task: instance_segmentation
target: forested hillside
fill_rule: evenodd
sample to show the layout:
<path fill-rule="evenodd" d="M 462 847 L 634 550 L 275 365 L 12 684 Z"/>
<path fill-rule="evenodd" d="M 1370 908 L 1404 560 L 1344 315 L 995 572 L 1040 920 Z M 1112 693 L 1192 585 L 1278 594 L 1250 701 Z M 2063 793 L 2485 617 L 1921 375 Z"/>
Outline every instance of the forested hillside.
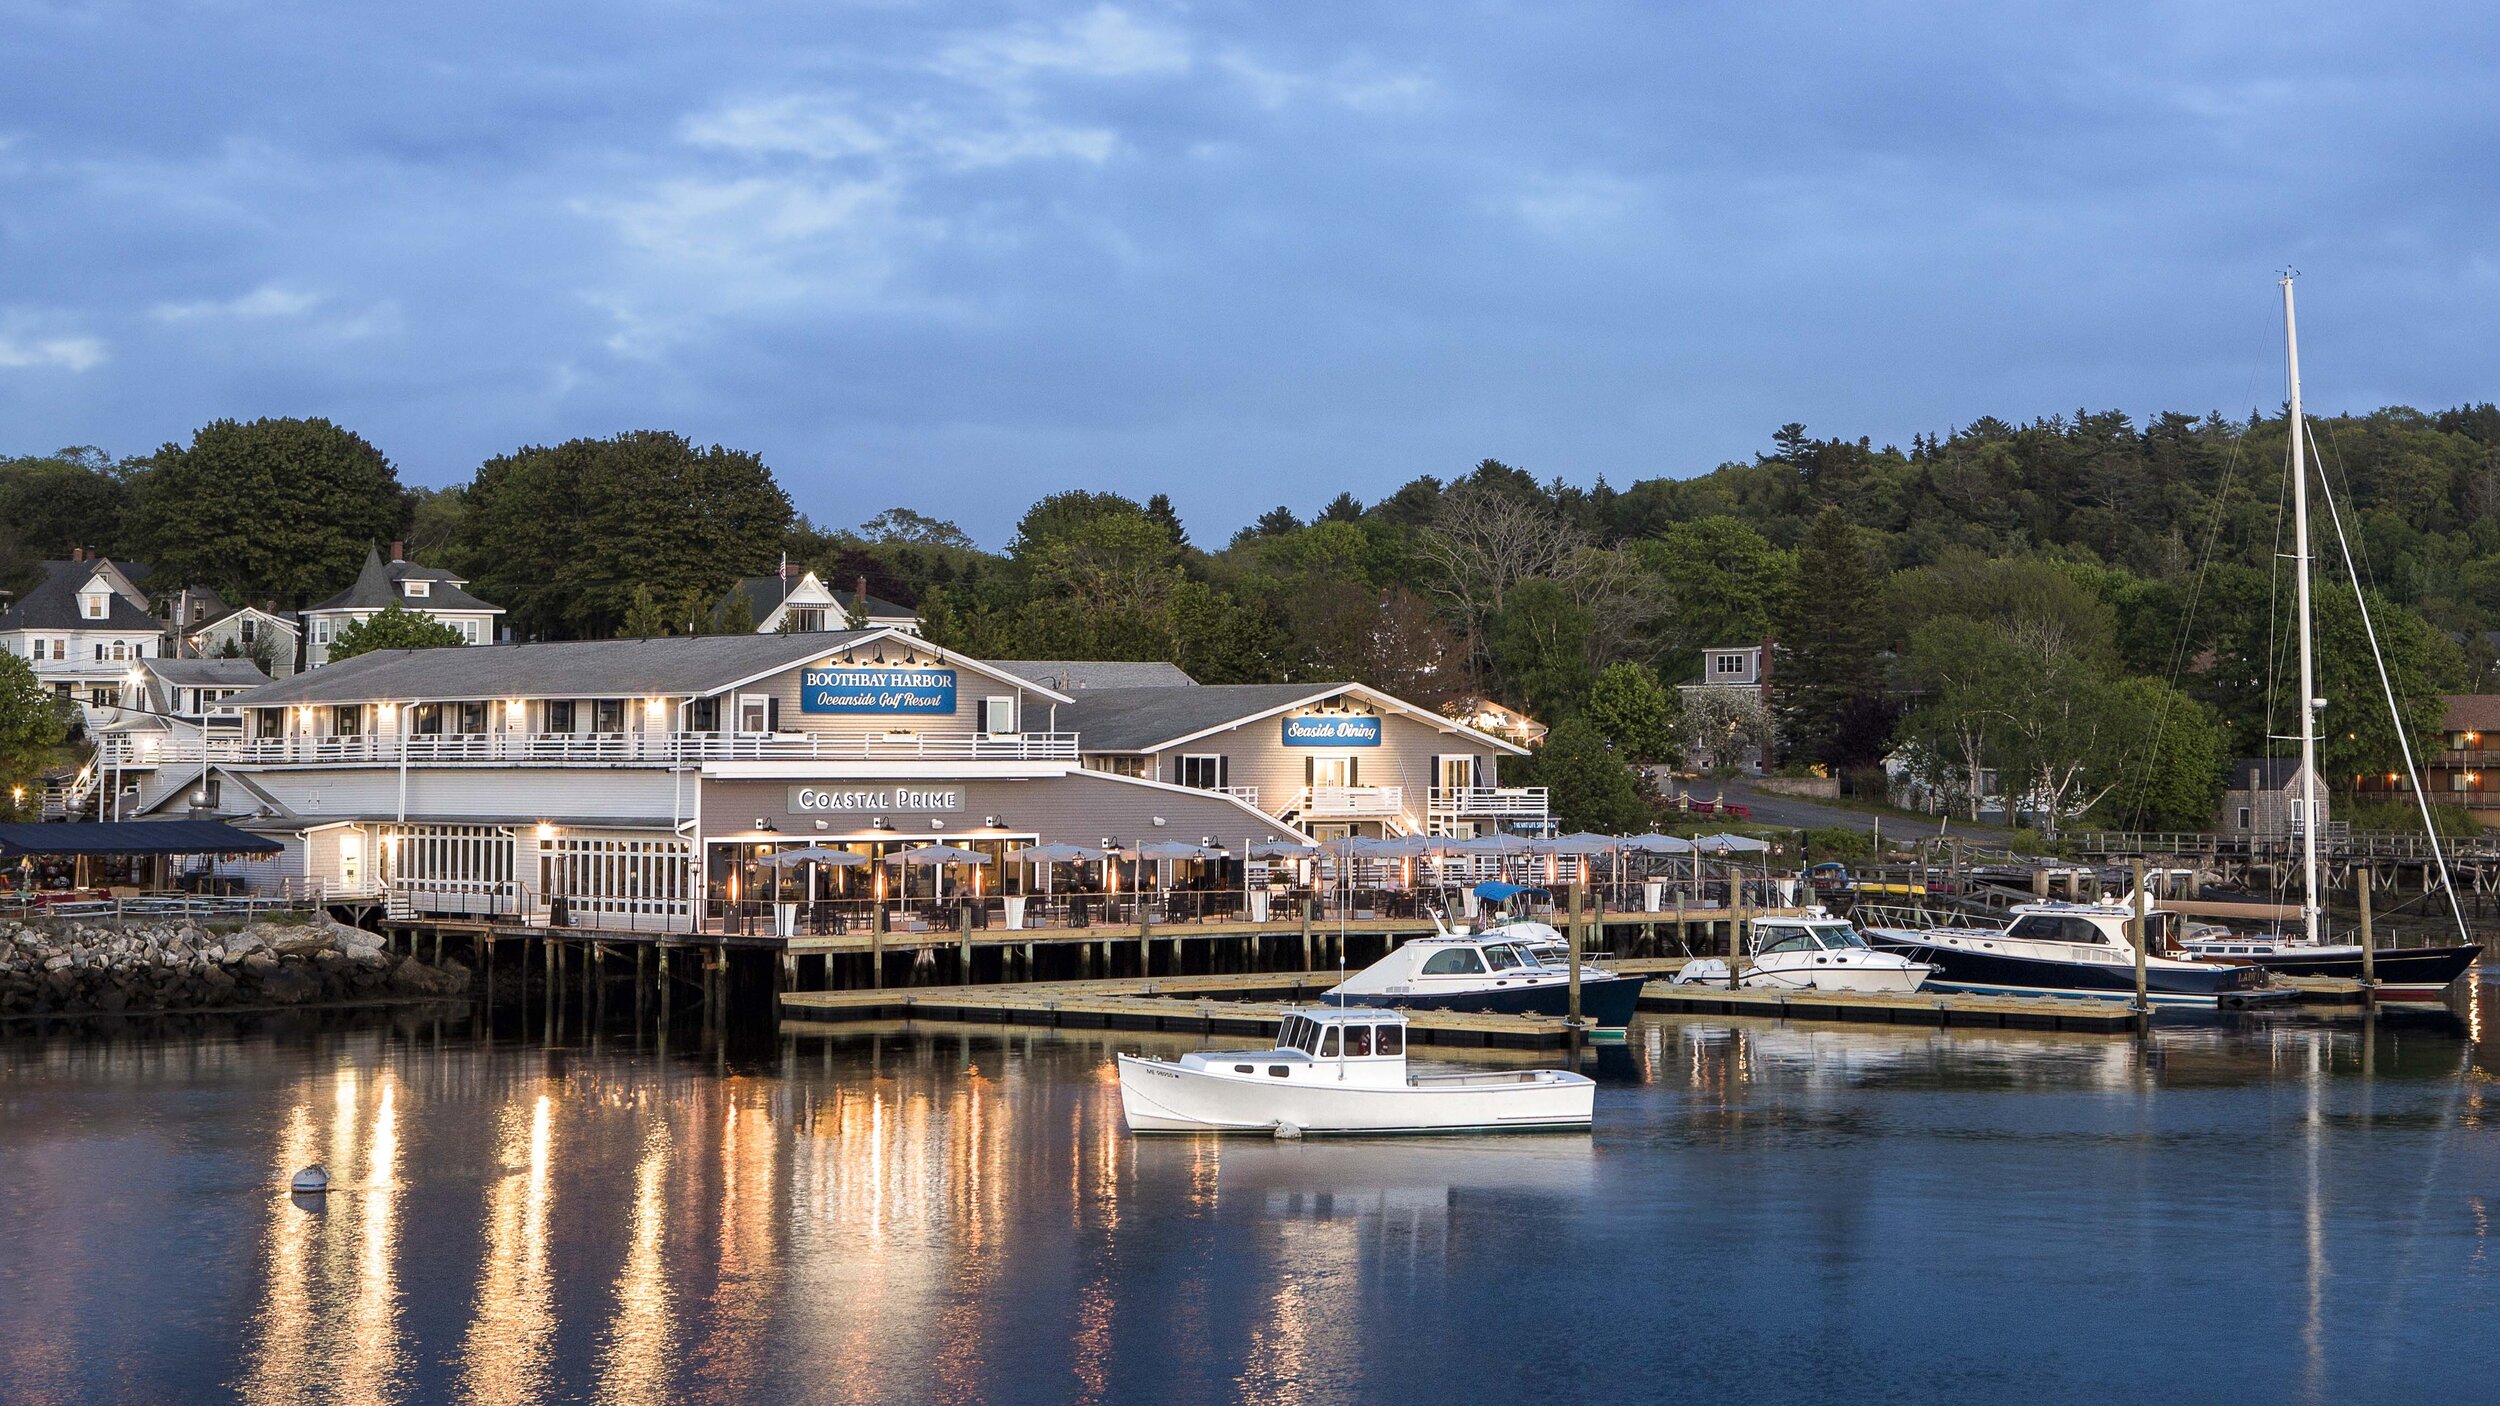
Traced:
<path fill-rule="evenodd" d="M 1566 465 L 1480 464 L 1363 500 L 1280 506 L 1246 527 L 1183 523 L 1167 498 L 1066 491 L 1033 504 L 1002 551 L 983 551 L 937 512 L 896 507 L 852 528 L 806 522 L 756 456 L 651 431 L 512 451 L 482 466 L 464 488 L 408 492 L 379 449 L 325 421 L 222 422 L 152 455 L 120 460 L 86 449 L 0 461 L 0 575 L 78 545 L 160 562 L 239 598 L 297 606 L 343 584 L 365 540 L 406 535 L 419 558 L 460 568 L 527 633 L 548 637 L 713 629 L 708 609 L 735 577 L 791 563 L 921 609 L 933 638 L 990 657 L 1170 659 L 1206 682 L 1355 677 L 1427 704 L 1481 691 L 1560 725 L 1543 766 L 1703 750 L 1740 717 L 1678 706 L 1669 684 L 1697 680 L 1700 648 L 1777 639 L 1778 750 L 1792 764 L 1865 769 L 1898 747 L 1955 804 L 1989 771 L 2068 814 L 2090 803 L 2116 823 L 2202 824 L 2228 754 L 2261 750 L 2288 665 L 2284 419 L 2082 412 L 2017 425 L 1989 419 L 1897 449 L 1783 426 L 1755 459 L 1696 475 L 1579 487 Z M 2431 414 L 2401 408 L 2314 421 L 2314 439 L 2413 732 L 2427 740 L 2437 721 L 2436 693 L 2489 683 L 2500 616 L 2500 410 L 2488 404 Z M 2319 615 L 2330 777 L 2385 770 L 2394 751 L 2326 501 L 2319 500 Z"/>

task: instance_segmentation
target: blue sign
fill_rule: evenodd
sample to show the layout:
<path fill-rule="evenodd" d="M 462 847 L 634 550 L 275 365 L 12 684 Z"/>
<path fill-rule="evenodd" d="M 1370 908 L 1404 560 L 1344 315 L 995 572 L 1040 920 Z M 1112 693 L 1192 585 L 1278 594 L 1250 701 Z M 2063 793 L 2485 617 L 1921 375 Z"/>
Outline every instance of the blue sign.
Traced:
<path fill-rule="evenodd" d="M 1357 714 L 1311 714 L 1285 717 L 1282 721 L 1282 741 L 1285 746 L 1323 747 L 1374 747 L 1381 743 L 1381 720 L 1377 715 Z"/>
<path fill-rule="evenodd" d="M 814 714 L 951 715 L 956 711 L 956 670 L 944 669 L 882 668 L 828 668 L 802 670 L 801 711 Z"/>

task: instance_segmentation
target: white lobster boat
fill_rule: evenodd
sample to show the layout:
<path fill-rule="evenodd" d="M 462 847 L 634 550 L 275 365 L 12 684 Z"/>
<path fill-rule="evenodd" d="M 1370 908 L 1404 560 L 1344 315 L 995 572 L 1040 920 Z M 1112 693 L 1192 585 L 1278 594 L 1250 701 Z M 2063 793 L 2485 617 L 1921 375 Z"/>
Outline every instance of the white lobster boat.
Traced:
<path fill-rule="evenodd" d="M 1892 952 L 1873 950 L 1847 919 L 1832 917 L 1820 907 L 1810 907 L 1803 918 L 1757 919 L 1748 926 L 1750 951 L 1738 979 L 1742 988 L 1906 994 L 1919 990 L 1936 968 Z M 1671 985 L 1725 985 L 1728 965 L 1722 957 L 1692 960 L 1676 973 Z"/>
<path fill-rule="evenodd" d="M 1406 1017 L 1392 1010 L 1342 1006 L 1289 1012 L 1272 1049 L 1190 1053 L 1175 1061 L 1120 1055 L 1118 1061 L 1123 1110 L 1133 1133 L 1246 1132 L 1279 1136 L 1587 1130 L 1592 1126 L 1594 1083 L 1584 1075 L 1556 1070 L 1414 1072 L 1406 1058 Z"/>

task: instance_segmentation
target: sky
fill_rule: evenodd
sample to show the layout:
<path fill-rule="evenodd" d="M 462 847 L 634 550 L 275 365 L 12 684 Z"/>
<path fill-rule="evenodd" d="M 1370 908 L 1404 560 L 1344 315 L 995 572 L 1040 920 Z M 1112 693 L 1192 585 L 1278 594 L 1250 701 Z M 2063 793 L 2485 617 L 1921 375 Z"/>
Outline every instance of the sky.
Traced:
<path fill-rule="evenodd" d="M 1887 444 L 1972 421 L 2099 409 L 2241 412 L 2282 398 L 2277 269 L 2299 268 L 2306 399 L 2319 411 L 2500 399 L 2500 29 L 2470 5 L 1526 3 L 1293 4 L 671 3 L 377 5 L 0 0 L 0 455 L 84 445 L 141 454 L 219 417 L 326 416 L 372 439 L 413 485 L 463 483 L 481 460 L 520 446 L 655 427 L 763 454 L 804 514 L 835 527 L 908 505 L 1002 545 L 1029 501 L 1065 487 L 1171 495 L 1197 541 L 1213 546 L 1279 502 L 1306 514 L 1343 490 L 1374 501 L 1418 474 L 1457 475 L 1487 456 L 1579 483 L 1688 475 L 1763 450 L 1780 424 Z"/>

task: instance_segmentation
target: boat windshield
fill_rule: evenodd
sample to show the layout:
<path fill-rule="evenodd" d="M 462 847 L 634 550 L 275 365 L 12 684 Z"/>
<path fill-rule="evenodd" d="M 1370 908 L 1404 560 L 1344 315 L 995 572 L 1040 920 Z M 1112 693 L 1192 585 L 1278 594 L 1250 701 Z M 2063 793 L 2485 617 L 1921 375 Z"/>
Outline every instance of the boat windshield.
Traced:
<path fill-rule="evenodd" d="M 2109 936 L 2096 924 L 2085 917 L 2050 914 L 2028 914 L 2017 919 L 2006 932 L 2007 937 L 2085 944 L 2109 945 Z"/>
<path fill-rule="evenodd" d="M 1836 923 L 1814 926 L 1811 930 L 1820 940 L 1824 948 L 1835 951 L 1867 947 L 1866 941 L 1852 926 Z"/>
<path fill-rule="evenodd" d="M 1489 968 L 1493 971 L 1510 970 L 1528 965 L 1532 959 L 1525 957 L 1517 945 L 1509 944 L 1490 945 L 1483 949 Z"/>

